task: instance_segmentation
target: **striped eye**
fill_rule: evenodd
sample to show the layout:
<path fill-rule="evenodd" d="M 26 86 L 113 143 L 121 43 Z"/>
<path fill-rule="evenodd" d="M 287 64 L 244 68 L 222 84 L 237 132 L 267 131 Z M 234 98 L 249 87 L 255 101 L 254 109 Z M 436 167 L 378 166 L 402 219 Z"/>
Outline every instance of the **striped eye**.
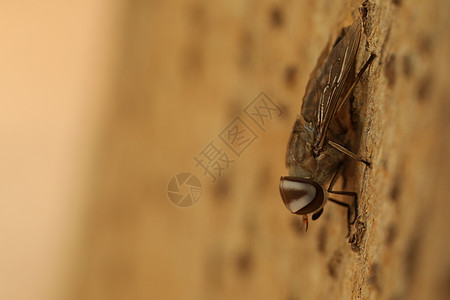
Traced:
<path fill-rule="evenodd" d="M 287 176 L 285 177 L 281 177 L 280 182 L 280 191 L 283 201 L 290 212 L 299 215 L 305 215 L 314 212 L 320 208 L 324 201 L 324 196 L 323 189 L 316 182 L 304 178 Z"/>

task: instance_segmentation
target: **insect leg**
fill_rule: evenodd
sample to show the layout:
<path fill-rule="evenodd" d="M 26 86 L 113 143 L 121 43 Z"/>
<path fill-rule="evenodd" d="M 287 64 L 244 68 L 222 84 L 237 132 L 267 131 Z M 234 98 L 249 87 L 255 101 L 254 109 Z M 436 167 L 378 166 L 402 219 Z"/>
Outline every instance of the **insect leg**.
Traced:
<path fill-rule="evenodd" d="M 351 231 L 351 225 L 353 225 L 355 221 L 351 222 L 350 220 L 351 218 L 350 209 L 350 205 L 347 203 L 346 203 L 330 198 L 327 199 L 339 205 L 347 208 L 347 221 L 348 229 L 347 238 L 350 235 Z"/>
<path fill-rule="evenodd" d="M 348 90 L 344 97 L 341 101 L 339 107 L 337 108 L 337 112 L 339 111 L 350 96 L 352 93 L 354 88 L 361 78 L 363 74 L 367 68 L 373 61 L 376 57 L 376 56 L 373 52 L 367 61 L 360 70 L 357 75 L 354 81 Z"/>
<path fill-rule="evenodd" d="M 335 203 L 339 202 L 343 205 L 348 207 L 348 220 L 350 225 L 352 225 L 355 223 L 357 216 L 358 212 L 357 205 L 357 194 L 354 192 L 344 192 L 340 191 L 342 192 L 332 192 L 330 193 L 336 194 L 350 196 L 355 197 L 353 198 L 354 208 L 355 214 L 353 220 L 349 220 L 351 219 L 350 211 L 350 207 L 351 208 L 349 204 L 341 202 L 341 201 L 334 200 L 330 198 L 328 199 Z"/>
<path fill-rule="evenodd" d="M 368 166 L 372 165 L 371 164 L 371 163 L 363 159 L 354 153 L 347 149 L 343 146 L 337 143 L 330 140 L 327 141 L 330 146 L 343 153 L 350 157 L 367 165 Z"/>
<path fill-rule="evenodd" d="M 332 202 L 345 207 L 347 208 L 348 233 L 349 235 L 351 231 L 350 226 L 354 224 L 358 215 L 357 194 L 358 193 L 346 191 L 334 191 L 333 188 L 335 184 L 339 174 L 342 168 L 342 163 L 338 168 L 338 169 L 333 178 L 327 190 L 329 194 L 335 194 L 349 196 L 353 197 L 354 217 L 352 221 L 351 218 L 351 211 L 350 213 L 351 206 L 347 203 L 330 198 L 328 199 Z"/>
<path fill-rule="evenodd" d="M 373 61 L 376 57 L 376 56 L 373 52 L 368 60 L 360 70 L 351 86 L 342 100 L 337 110 L 338 111 L 340 110 L 343 105 L 350 96 L 354 88 L 361 78 L 363 74 L 367 68 Z M 328 140 L 328 144 L 337 150 L 341 152 L 358 161 L 362 162 L 368 166 L 370 166 L 370 162 L 366 161 L 341 145 L 335 142 Z"/>

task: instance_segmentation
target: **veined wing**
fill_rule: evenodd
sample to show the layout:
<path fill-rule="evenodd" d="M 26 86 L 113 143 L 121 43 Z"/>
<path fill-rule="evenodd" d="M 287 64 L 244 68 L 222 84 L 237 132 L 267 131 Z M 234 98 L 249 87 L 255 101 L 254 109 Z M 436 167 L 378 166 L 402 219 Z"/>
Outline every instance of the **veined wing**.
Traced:
<path fill-rule="evenodd" d="M 312 122 L 314 133 L 314 151 L 318 151 L 324 146 L 327 131 L 331 121 L 337 112 L 337 109 L 343 105 L 344 98 L 343 97 L 344 87 L 349 73 L 355 63 L 356 55 L 359 47 L 361 32 L 361 19 L 357 18 L 339 42 L 331 50 L 324 63 L 316 73 L 316 78 L 311 77 L 304 99 L 304 103 L 302 107 L 302 114 L 308 122 Z"/>

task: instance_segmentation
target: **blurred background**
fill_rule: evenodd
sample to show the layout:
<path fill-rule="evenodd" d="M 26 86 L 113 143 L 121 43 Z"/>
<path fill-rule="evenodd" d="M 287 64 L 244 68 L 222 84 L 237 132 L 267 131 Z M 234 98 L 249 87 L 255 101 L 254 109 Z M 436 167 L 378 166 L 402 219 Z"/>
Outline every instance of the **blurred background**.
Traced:
<path fill-rule="evenodd" d="M 0 299 L 330 299 L 448 299 L 450 295 L 450 242 L 447 231 L 450 224 L 450 206 L 447 189 L 450 178 L 450 90 L 448 82 L 450 43 L 450 3 L 444 0 L 418 1 L 245 1 L 208 2 L 199 0 L 157 1 L 46 1 L 1 2 L 0 7 L 0 141 L 0 239 Z M 353 122 L 361 154 L 374 162 L 370 169 L 350 161 L 346 165 L 344 187 L 360 194 L 358 222 L 347 239 L 346 210 L 328 203 L 323 216 L 304 233 L 300 219 L 286 211 L 278 192 L 279 177 L 287 174 L 284 161 L 287 142 L 309 77 L 321 52 L 361 13 L 365 24 L 357 64 L 358 69 L 373 51 L 379 55 L 356 88 L 352 102 Z"/>

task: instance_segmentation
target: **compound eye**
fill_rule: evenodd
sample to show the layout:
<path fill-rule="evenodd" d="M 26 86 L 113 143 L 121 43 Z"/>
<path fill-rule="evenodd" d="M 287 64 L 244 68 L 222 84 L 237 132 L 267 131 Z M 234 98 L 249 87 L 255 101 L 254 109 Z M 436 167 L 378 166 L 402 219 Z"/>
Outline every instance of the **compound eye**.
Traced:
<path fill-rule="evenodd" d="M 315 211 L 320 208 L 323 202 L 323 192 L 321 188 L 315 183 L 307 179 L 292 177 L 281 177 L 280 184 L 280 192 L 284 202 L 286 206 L 291 213 L 298 214 L 306 214 L 311 213 Z"/>

